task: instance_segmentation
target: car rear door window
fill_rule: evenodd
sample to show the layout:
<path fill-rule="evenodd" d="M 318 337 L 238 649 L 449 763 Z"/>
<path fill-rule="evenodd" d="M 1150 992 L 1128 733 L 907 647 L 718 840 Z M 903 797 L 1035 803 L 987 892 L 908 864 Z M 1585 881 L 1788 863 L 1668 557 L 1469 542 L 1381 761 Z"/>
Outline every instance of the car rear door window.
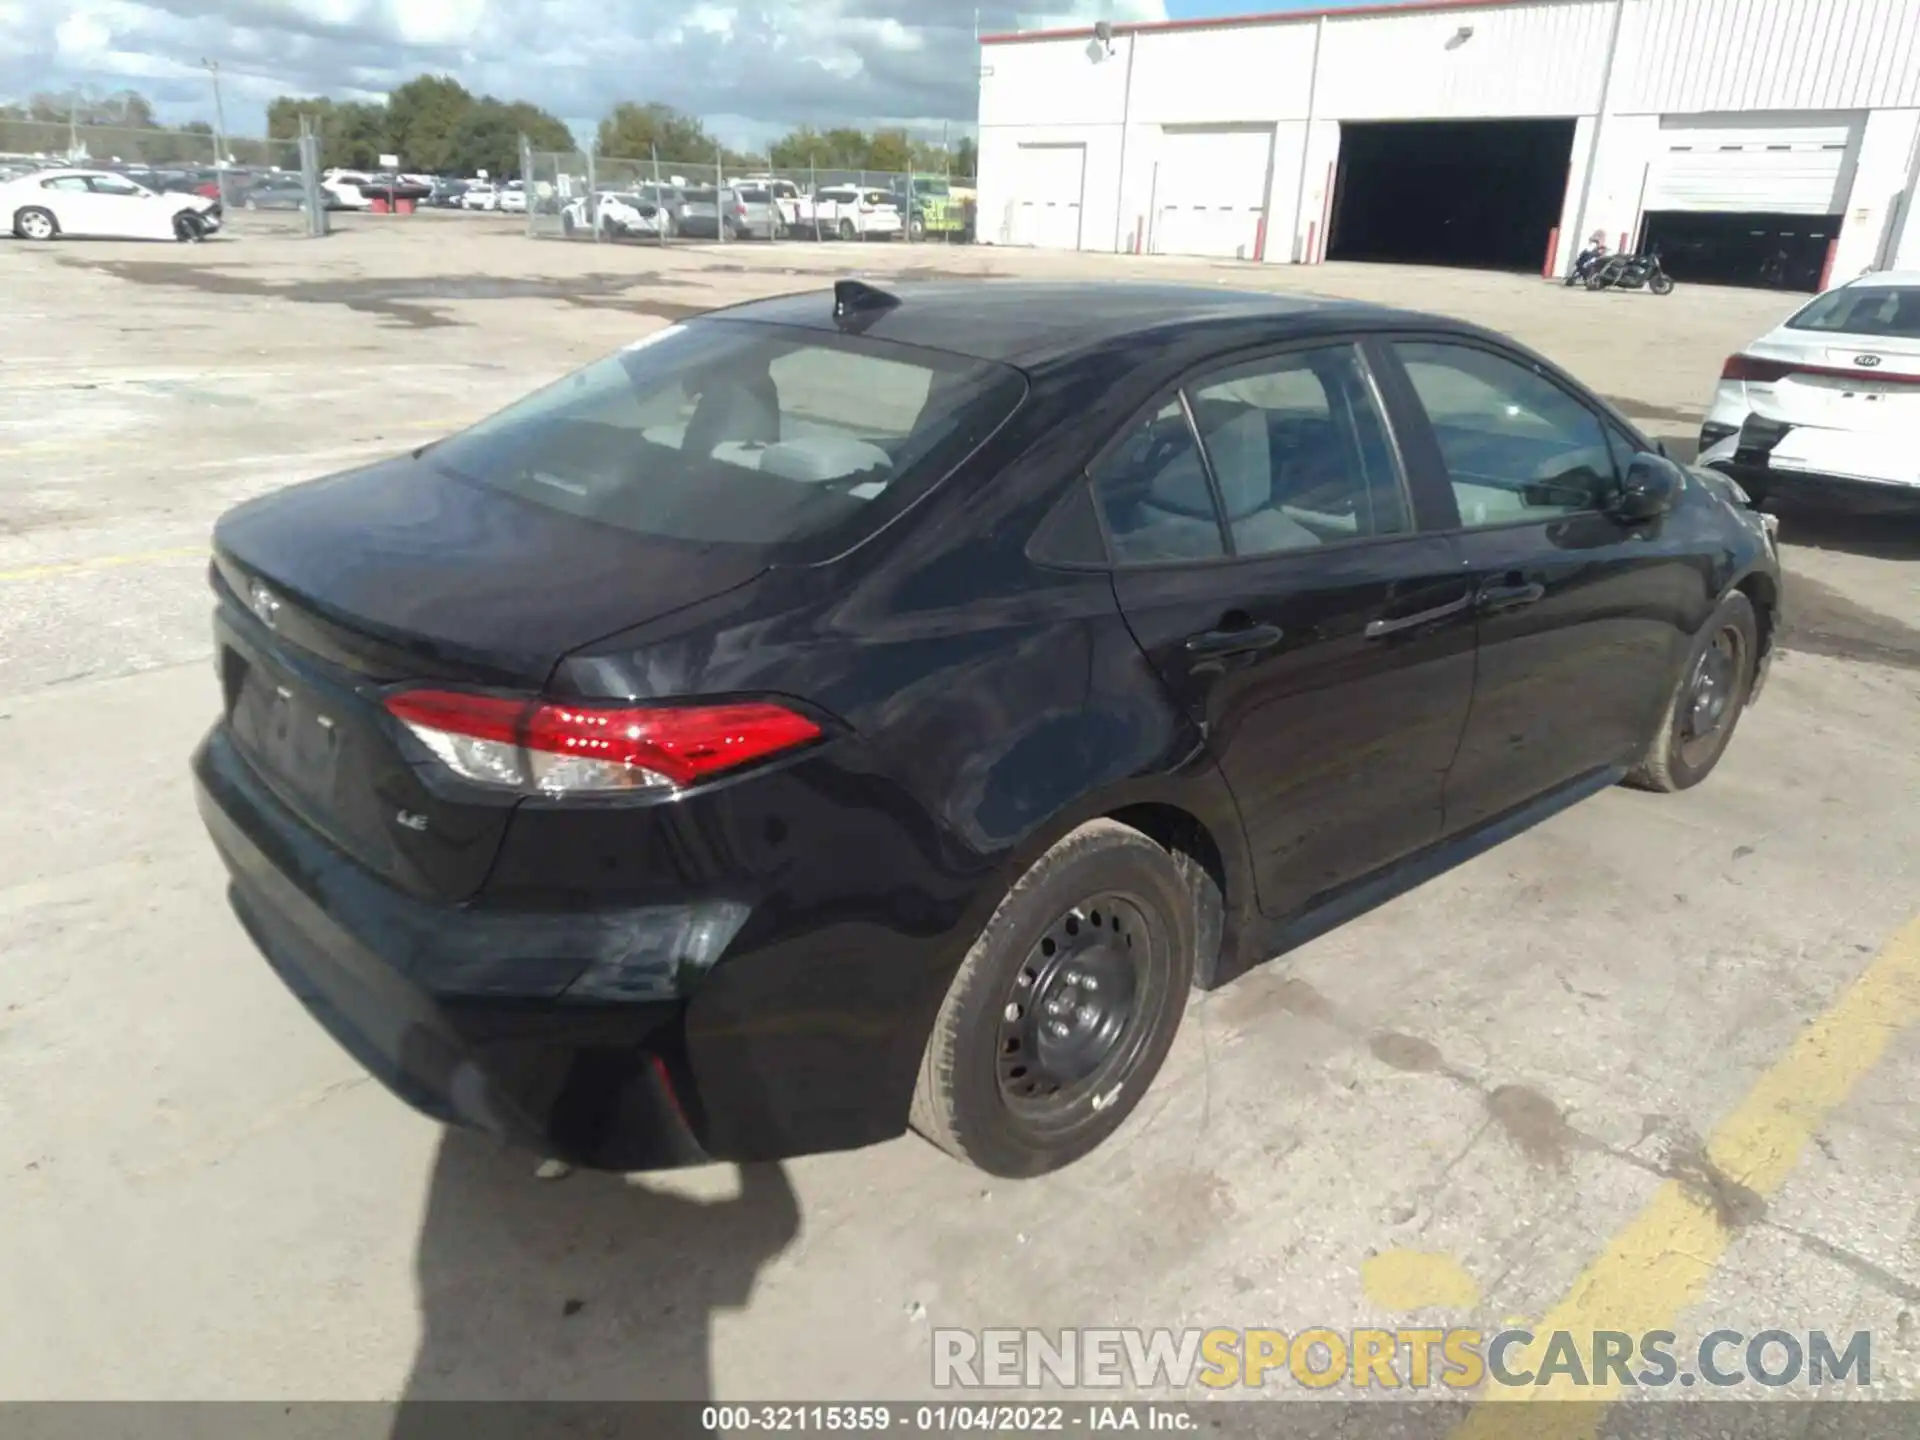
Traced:
<path fill-rule="evenodd" d="M 1219 558 L 1228 552 L 1199 448 L 1182 403 L 1176 397 L 1138 425 L 1094 465 L 1092 475 L 1116 563 L 1139 564 Z"/>
<path fill-rule="evenodd" d="M 1271 357 L 1201 381 L 1189 390 L 1193 413 L 1217 483 L 1236 555 L 1249 555 L 1308 548 L 1338 541 L 1403 533 L 1413 528 L 1399 466 L 1367 373 L 1355 347 L 1342 344 Z"/>
<path fill-rule="evenodd" d="M 1432 425 L 1464 527 L 1471 528 L 1530 521 L 1603 508 L 1616 488 L 1615 458 L 1601 420 L 1591 409 L 1533 368 L 1478 346 L 1437 342 L 1398 342 L 1397 353 Z"/>

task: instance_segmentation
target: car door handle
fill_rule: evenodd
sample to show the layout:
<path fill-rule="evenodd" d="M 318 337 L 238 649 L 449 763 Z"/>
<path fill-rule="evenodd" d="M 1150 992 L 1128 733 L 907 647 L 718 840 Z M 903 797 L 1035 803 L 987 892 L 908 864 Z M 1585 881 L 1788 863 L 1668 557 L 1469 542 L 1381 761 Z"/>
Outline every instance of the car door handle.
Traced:
<path fill-rule="evenodd" d="M 1536 582 L 1490 585 L 1482 587 L 1477 596 L 1477 607 L 1484 612 L 1498 611 L 1515 608 L 1535 603 L 1543 599 L 1546 593 L 1544 585 Z"/>
<path fill-rule="evenodd" d="M 1283 628 L 1269 624 L 1257 624 L 1237 627 L 1216 629 L 1194 635 L 1185 640 L 1185 648 L 1190 655 L 1218 657 L 1268 650 L 1278 645 L 1284 638 Z"/>
<path fill-rule="evenodd" d="M 1423 611 L 1400 617 L 1376 619 L 1369 622 L 1364 630 L 1367 639 L 1376 639 L 1435 622 L 1466 610 L 1473 601 L 1472 595 L 1463 595 L 1454 601 Z"/>

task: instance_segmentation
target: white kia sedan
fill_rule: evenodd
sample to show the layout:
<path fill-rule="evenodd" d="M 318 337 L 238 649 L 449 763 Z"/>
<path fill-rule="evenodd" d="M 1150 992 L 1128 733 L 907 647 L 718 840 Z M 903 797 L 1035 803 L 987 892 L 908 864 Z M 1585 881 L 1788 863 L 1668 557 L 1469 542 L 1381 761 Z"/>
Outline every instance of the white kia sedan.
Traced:
<path fill-rule="evenodd" d="M 197 241 L 220 228 L 223 214 L 218 200 L 195 194 L 152 191 L 112 171 L 70 168 L 36 170 L 0 185 L 0 221 L 18 238 L 47 242 L 60 236 Z"/>
<path fill-rule="evenodd" d="M 1728 359 L 1701 430 L 1699 461 L 1732 475 L 1756 501 L 1773 494 L 1813 505 L 1828 501 L 1882 508 L 1920 508 L 1920 272 L 1870 273 L 1819 295 L 1780 325 Z"/>

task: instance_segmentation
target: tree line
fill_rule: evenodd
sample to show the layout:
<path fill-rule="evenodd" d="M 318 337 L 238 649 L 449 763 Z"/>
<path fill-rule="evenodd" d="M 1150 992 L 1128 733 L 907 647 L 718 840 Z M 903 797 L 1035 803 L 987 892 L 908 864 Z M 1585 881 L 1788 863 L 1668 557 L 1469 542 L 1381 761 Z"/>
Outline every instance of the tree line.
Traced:
<path fill-rule="evenodd" d="M 519 137 L 525 134 L 535 151 L 573 152 L 577 144 L 565 122 L 531 102 L 474 94 L 448 75 L 423 74 L 395 88 L 383 102 L 282 95 L 267 105 L 267 142 L 227 136 L 229 153 L 240 163 L 295 164 L 292 147 L 307 116 L 320 136 L 323 167 L 375 169 L 382 154 L 397 154 L 405 170 L 427 173 L 513 175 L 519 171 Z M 614 158 L 660 161 L 682 167 L 719 162 L 730 170 L 756 168 L 942 172 L 971 177 L 977 160 L 974 140 L 964 137 L 949 149 L 899 129 L 795 128 L 759 155 L 724 146 L 693 116 L 661 103 L 622 102 L 599 122 L 594 139 L 596 154 Z M 173 127 L 160 124 L 145 96 L 125 89 L 103 97 L 39 94 L 22 104 L 0 105 L 0 150 L 55 152 L 66 149 L 68 127 L 113 127 L 111 138 L 81 136 L 96 155 L 163 163 L 213 163 L 213 127 L 202 119 Z"/>

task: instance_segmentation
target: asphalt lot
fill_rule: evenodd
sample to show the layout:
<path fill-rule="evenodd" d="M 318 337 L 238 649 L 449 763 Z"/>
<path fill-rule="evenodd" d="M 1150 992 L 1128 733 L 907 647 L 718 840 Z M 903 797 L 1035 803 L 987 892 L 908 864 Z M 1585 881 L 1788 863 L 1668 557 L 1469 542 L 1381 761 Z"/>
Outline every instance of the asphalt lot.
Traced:
<path fill-rule="evenodd" d="M 904 245 L 602 246 L 531 242 L 496 217 L 350 218 L 319 243 L 265 224 L 199 247 L 0 243 L 0 935 L 0 1295 L 0 1381 L 0 1398 L 909 1397 L 931 1394 L 932 1327 L 1501 1325 L 1519 1318 L 1590 1328 L 1872 1331 L 1874 1393 L 1920 1399 L 1920 732 L 1920 523 L 1786 520 L 1789 625 L 1769 689 L 1709 784 L 1679 797 L 1612 791 L 1192 1006 L 1168 1069 L 1118 1139 L 1069 1172 L 1026 1185 L 986 1180 L 916 1140 L 759 1171 L 535 1180 L 533 1159 L 436 1128 L 368 1081 L 280 988 L 234 922 L 191 804 L 185 758 L 215 710 L 202 569 L 209 522 L 239 498 L 420 442 L 675 317 L 840 276 L 1138 275 L 1362 296 L 1456 313 L 1507 330 L 1561 360 L 1659 436 L 1689 445 L 1722 357 L 1785 313 L 1793 297 L 1684 287 L 1671 298 L 1564 291 L 1524 277 L 1331 265 L 1312 270 Z"/>

